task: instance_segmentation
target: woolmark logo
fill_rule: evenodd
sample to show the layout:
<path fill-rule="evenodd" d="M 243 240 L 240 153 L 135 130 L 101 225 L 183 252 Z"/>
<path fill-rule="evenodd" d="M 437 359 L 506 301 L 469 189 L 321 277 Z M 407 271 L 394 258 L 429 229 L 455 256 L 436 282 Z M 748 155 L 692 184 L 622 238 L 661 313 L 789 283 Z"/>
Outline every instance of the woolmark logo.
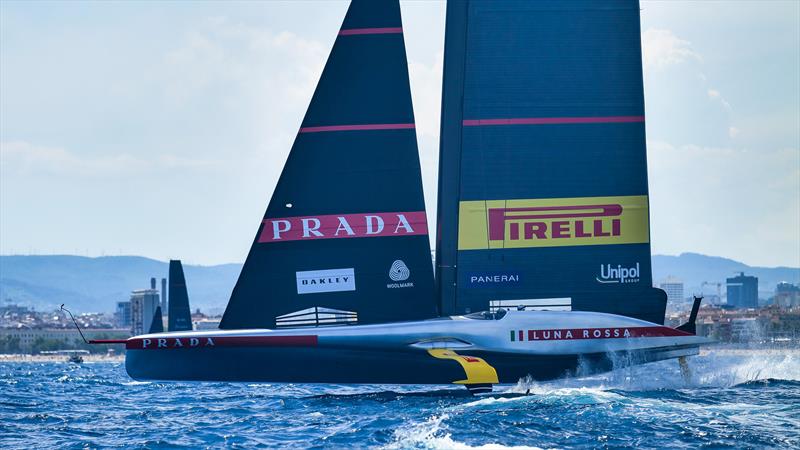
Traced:
<path fill-rule="evenodd" d="M 391 289 L 400 288 L 414 287 L 413 282 L 404 282 L 409 279 L 411 273 L 410 270 L 402 260 L 395 260 L 390 267 L 389 272 L 389 278 L 396 283 L 388 283 L 386 287 Z"/>
<path fill-rule="evenodd" d="M 391 280 L 396 281 L 404 281 L 408 279 L 410 275 L 410 271 L 402 260 L 397 260 L 393 262 L 390 268 L 389 273 Z"/>
<path fill-rule="evenodd" d="M 617 264 L 615 268 L 610 264 L 600 265 L 600 273 L 596 280 L 601 283 L 637 283 L 640 279 L 640 266 L 638 262 L 634 267 L 624 267 Z"/>
<path fill-rule="evenodd" d="M 264 220 L 261 232 L 258 239 L 258 243 L 268 243 L 303 240 L 371 237 L 423 235 L 428 235 L 426 217 L 424 210 L 410 212 L 350 214 L 275 218 L 268 218 Z"/>
<path fill-rule="evenodd" d="M 356 291 L 354 269 L 352 268 L 308 271 L 296 271 L 297 294 L 303 294 L 333 292 L 352 291 Z"/>

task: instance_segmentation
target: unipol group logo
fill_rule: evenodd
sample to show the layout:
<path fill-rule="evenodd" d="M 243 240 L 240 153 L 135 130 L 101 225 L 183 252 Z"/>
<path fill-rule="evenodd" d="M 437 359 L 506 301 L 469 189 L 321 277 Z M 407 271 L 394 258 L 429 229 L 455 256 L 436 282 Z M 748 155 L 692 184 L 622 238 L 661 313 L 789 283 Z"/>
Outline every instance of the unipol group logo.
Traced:
<path fill-rule="evenodd" d="M 343 268 L 341 269 L 320 270 L 308 271 L 296 271 L 297 294 L 324 293 L 329 292 L 356 291 L 354 269 L 352 268 Z"/>
<path fill-rule="evenodd" d="M 261 243 L 269 243 L 304 240 L 347 238 L 423 235 L 428 235 L 425 211 L 413 211 L 412 212 L 378 213 L 307 216 L 300 217 L 268 218 L 263 221 L 263 226 L 257 242 Z"/>
<path fill-rule="evenodd" d="M 402 260 L 395 260 L 390 267 L 389 272 L 389 278 L 395 283 L 388 283 L 386 287 L 390 289 L 414 287 L 413 282 L 407 282 L 411 274 L 410 270 Z"/>
<path fill-rule="evenodd" d="M 460 203 L 459 214 L 459 250 L 505 248 L 546 247 L 638 243 L 648 242 L 647 196 L 512 200 L 466 201 Z"/>
<path fill-rule="evenodd" d="M 632 267 L 624 267 L 621 265 L 612 266 L 611 264 L 601 264 L 599 275 L 596 280 L 601 283 L 638 283 L 640 279 L 640 266 L 638 262 Z"/>

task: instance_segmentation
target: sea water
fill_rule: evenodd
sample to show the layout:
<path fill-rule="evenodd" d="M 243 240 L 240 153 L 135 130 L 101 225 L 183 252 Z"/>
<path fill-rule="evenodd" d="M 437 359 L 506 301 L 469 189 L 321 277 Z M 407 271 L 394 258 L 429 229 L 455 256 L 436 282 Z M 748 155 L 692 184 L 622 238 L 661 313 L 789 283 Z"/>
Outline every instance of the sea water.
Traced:
<path fill-rule="evenodd" d="M 280 448 L 361 448 L 365 447 L 482 449 L 599 447 L 618 448 L 800 448 L 800 350 L 712 350 L 690 359 L 691 379 L 684 379 L 675 360 L 621 369 L 599 376 L 540 383 L 522 380 L 517 385 L 501 386 L 493 395 L 473 397 L 460 387 L 422 386 L 381 386 L 139 382 L 129 379 L 122 363 L 60 363 L 0 362 L 0 448 Z"/>

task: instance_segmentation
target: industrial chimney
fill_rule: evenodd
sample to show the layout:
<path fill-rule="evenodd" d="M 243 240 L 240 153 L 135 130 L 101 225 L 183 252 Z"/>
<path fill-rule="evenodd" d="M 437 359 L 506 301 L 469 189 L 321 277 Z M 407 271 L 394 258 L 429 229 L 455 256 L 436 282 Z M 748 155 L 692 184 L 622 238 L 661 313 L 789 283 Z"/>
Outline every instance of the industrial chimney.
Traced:
<path fill-rule="evenodd" d="M 161 303 L 162 311 L 168 311 L 167 306 L 167 282 L 166 278 L 162 278 L 161 281 Z"/>
<path fill-rule="evenodd" d="M 154 290 L 156 289 L 156 279 L 155 277 L 151 277 L 150 283 L 151 285 L 151 289 Z"/>

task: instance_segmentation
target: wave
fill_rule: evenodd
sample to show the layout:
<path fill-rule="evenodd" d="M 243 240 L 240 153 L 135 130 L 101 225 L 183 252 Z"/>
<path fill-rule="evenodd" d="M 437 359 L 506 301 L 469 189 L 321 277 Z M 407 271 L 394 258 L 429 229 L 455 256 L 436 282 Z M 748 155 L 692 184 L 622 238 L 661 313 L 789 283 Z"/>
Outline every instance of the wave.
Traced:
<path fill-rule="evenodd" d="M 627 361 L 619 362 L 621 367 L 606 373 L 591 376 L 566 378 L 547 382 L 536 382 L 529 378 L 520 380 L 516 385 L 509 388 L 505 392 L 520 393 L 528 392 L 538 394 L 577 393 L 581 388 L 597 390 L 594 392 L 615 390 L 629 391 L 673 390 L 704 387 L 729 388 L 753 381 L 766 380 L 800 381 L 800 352 L 788 350 L 756 350 L 740 352 L 718 351 L 711 350 L 700 355 L 688 358 L 689 372 L 688 378 L 684 377 L 676 360 L 669 360 L 634 366 L 627 366 Z"/>
<path fill-rule="evenodd" d="M 422 448 L 427 449 L 478 450 L 541 450 L 540 447 L 524 446 L 507 446 L 497 443 L 487 443 L 474 446 L 466 443 L 454 440 L 448 430 L 444 422 L 451 417 L 447 412 L 432 416 L 422 423 L 414 424 L 397 429 L 394 433 L 394 441 L 382 448 L 389 449 Z"/>
<path fill-rule="evenodd" d="M 779 387 L 796 388 L 800 388 L 800 381 L 767 378 L 765 379 L 761 379 L 749 381 L 735 385 L 732 387 L 741 388 L 760 388 L 769 387 L 774 388 Z"/>

